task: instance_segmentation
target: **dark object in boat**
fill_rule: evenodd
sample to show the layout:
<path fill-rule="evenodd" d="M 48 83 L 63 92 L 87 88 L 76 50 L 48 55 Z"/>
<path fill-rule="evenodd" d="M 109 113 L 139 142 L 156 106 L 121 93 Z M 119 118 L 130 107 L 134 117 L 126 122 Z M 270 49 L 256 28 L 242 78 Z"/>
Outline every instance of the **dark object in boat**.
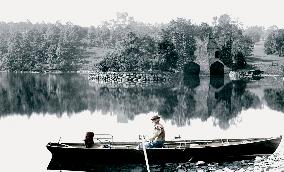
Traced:
<path fill-rule="evenodd" d="M 87 132 L 84 140 L 86 148 L 91 148 L 94 144 L 94 139 L 93 141 L 94 135 L 94 133 L 92 132 Z"/>
<path fill-rule="evenodd" d="M 202 140 L 191 140 L 165 141 L 165 148 L 155 148 L 147 149 L 147 153 L 149 164 L 177 163 L 202 161 L 207 162 L 216 162 L 242 160 L 253 159 L 257 156 L 263 156 L 273 154 L 281 142 L 282 136 L 271 138 L 230 139 Z M 46 147 L 52 154 L 52 159 L 47 169 L 75 169 L 78 167 L 90 168 L 90 165 L 113 164 L 144 164 L 145 162 L 143 150 L 139 150 L 135 149 L 139 142 L 101 142 L 101 144 L 106 146 L 86 148 L 83 143 L 48 143 Z"/>

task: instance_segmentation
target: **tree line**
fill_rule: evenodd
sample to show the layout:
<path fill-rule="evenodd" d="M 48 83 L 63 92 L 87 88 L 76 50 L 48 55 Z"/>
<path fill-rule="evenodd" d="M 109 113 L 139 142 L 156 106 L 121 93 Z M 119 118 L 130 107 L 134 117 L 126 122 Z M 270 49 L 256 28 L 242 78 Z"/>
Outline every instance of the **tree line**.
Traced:
<path fill-rule="evenodd" d="M 88 53 L 91 48 L 98 47 L 106 49 L 108 53 L 98 60 L 91 70 L 112 71 L 147 71 L 151 70 L 168 71 L 178 71 L 184 68 L 182 66 L 188 62 L 194 61 L 198 58 L 209 58 L 201 54 L 207 53 L 208 45 L 213 42 L 220 51 L 220 59 L 229 67 L 245 68 L 245 57 L 251 55 L 254 43 L 261 39 L 263 28 L 257 26 L 245 29 L 236 21 L 232 20 L 230 16 L 226 14 L 213 18 L 212 26 L 206 23 L 194 24 L 188 19 L 178 18 L 165 24 L 149 24 L 136 21 L 126 13 L 123 13 L 117 13 L 117 18 L 103 23 L 99 26 L 83 27 L 69 23 L 63 24 L 59 22 L 54 24 L 46 23 L 41 23 L 33 24 L 30 22 L 10 23 L 0 22 L 0 69 L 10 71 L 74 71 L 79 70 L 90 61 Z M 275 50 L 279 51 L 279 47 L 274 49 L 266 52 L 275 54 Z M 278 42 L 282 41 L 278 40 L 271 43 Z M 267 39 L 271 38 L 268 34 Z"/>
<path fill-rule="evenodd" d="M 280 56 L 284 56 L 284 29 L 279 29 L 275 26 L 271 27 L 270 28 L 270 32 L 267 36 L 267 38 L 265 42 L 265 53 L 268 54 L 276 54 Z"/>
<path fill-rule="evenodd" d="M 244 30 L 242 29 L 240 24 L 232 20 L 230 16 L 226 14 L 215 18 L 212 26 L 206 23 L 201 23 L 200 25 L 194 24 L 190 20 L 182 18 L 178 18 L 156 28 L 156 33 L 153 29 L 147 28 L 147 33 L 138 31 L 140 30 L 131 28 L 132 18 L 128 19 L 126 14 L 124 20 L 124 24 L 120 25 L 120 29 L 124 28 L 129 31 L 125 33 L 121 40 L 116 42 L 115 50 L 108 54 L 106 58 L 98 64 L 98 68 L 103 71 L 146 71 L 150 70 L 171 71 L 181 70 L 186 63 L 194 61 L 198 58 L 208 58 L 207 56 L 203 56 L 199 54 L 206 54 L 207 50 L 207 45 L 214 41 L 216 48 L 220 50 L 220 58 L 228 67 L 232 67 L 235 64 L 244 64 L 245 58 L 243 57 L 251 55 L 254 43 L 250 36 L 243 34 Z M 205 52 L 196 53 L 202 46 L 205 46 Z M 246 67 L 243 65 L 238 65 L 237 68 L 241 68 Z M 117 28 L 112 28 L 114 34 L 116 29 Z M 201 42 L 201 45 L 200 45 L 196 42 Z"/>
<path fill-rule="evenodd" d="M 15 23 L 6 23 L 2 22 L 0 25 L 0 62 L 1 70 L 16 71 L 41 71 L 54 70 L 67 71 L 78 70 L 84 61 L 83 54 L 85 47 L 84 42 L 87 32 L 84 28 L 69 23 L 63 24 L 59 23 L 53 24 L 33 24 L 29 22 Z"/>

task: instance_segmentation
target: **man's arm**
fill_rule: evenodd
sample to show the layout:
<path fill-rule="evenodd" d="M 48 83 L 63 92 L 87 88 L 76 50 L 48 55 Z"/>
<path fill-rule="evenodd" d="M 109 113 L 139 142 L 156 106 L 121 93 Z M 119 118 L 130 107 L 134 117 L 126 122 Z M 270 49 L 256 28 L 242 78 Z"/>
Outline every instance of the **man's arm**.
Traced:
<path fill-rule="evenodd" d="M 162 130 L 160 127 L 156 127 L 152 137 L 148 139 L 151 141 L 155 140 L 155 138 L 156 138 L 161 134 Z"/>

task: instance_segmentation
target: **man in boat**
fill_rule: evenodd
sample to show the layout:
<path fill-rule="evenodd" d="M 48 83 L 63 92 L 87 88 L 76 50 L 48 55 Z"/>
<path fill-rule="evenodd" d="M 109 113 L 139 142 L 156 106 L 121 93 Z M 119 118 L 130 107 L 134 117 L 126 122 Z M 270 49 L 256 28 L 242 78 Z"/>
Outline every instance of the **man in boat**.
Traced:
<path fill-rule="evenodd" d="M 160 124 L 160 116 L 158 115 L 154 115 L 151 119 L 152 123 L 153 121 L 154 126 L 154 130 L 153 134 L 149 139 L 149 143 L 148 141 L 145 145 L 146 148 L 162 148 L 164 146 L 165 138 L 165 132 L 164 128 L 162 124 Z"/>

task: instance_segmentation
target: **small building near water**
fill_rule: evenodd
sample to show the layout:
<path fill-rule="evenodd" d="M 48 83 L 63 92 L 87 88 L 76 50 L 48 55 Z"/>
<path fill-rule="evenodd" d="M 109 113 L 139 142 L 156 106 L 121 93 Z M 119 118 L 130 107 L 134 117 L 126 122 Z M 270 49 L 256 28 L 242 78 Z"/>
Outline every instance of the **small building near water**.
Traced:
<path fill-rule="evenodd" d="M 189 73 L 191 73 L 189 74 L 195 73 L 199 70 L 199 73 L 206 75 L 222 75 L 227 74 L 230 72 L 230 68 L 225 65 L 222 61 L 220 57 L 221 55 L 221 50 L 216 42 L 214 38 L 210 38 L 207 40 L 202 40 L 196 39 L 196 42 L 197 48 L 195 52 L 196 60 L 185 65 L 184 69 L 185 75 Z M 200 65 L 198 70 L 197 65 Z"/>

